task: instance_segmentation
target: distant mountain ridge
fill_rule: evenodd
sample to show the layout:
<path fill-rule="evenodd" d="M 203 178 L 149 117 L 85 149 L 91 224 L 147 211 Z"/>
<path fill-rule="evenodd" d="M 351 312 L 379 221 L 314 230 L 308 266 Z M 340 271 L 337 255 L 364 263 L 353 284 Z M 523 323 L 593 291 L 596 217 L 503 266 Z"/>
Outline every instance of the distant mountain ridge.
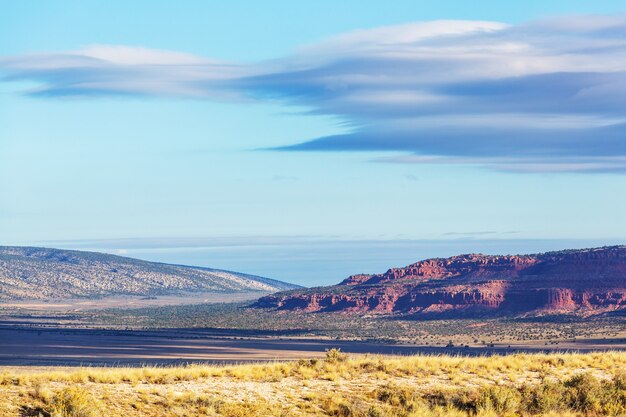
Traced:
<path fill-rule="evenodd" d="M 450 257 L 429 259 L 415 263 L 403 268 L 393 268 L 382 274 L 360 274 L 349 277 L 337 285 L 275 294 L 260 299 L 255 306 L 288 310 L 321 311 L 349 311 L 383 313 L 395 313 L 463 315 L 488 312 L 501 313 L 520 313 L 538 311 L 610 311 L 626 308 L 626 245 L 578 250 L 569 250 L 539 254 L 494 256 L 478 254 L 469 254 Z"/>
<path fill-rule="evenodd" d="M 260 291 L 268 293 L 298 288 L 299 286 L 275 280 L 242 273 L 207 268 L 159 263 L 101 253 L 33 247 L 20 247 L 0 246 L 0 300 L 44 299 L 55 298 L 88 298 L 121 295 L 150 296 L 194 292 L 243 292 Z"/>

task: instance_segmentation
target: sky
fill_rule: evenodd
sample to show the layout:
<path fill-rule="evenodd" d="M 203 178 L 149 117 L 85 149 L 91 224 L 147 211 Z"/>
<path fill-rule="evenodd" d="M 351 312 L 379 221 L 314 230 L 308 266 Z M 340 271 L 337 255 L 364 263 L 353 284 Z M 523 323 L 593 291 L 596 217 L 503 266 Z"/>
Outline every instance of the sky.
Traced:
<path fill-rule="evenodd" d="M 158 261 L 200 265 L 258 274 L 310 286 L 334 283 L 355 272 L 379 272 L 429 257 L 471 252 L 518 253 L 625 243 L 626 233 L 626 36 L 626 5 L 621 1 L 389 1 L 383 5 L 376 1 L 259 2 L 155 1 L 25 1 L 5 3 L 0 19 L 0 244 L 44 246 L 103 251 Z"/>

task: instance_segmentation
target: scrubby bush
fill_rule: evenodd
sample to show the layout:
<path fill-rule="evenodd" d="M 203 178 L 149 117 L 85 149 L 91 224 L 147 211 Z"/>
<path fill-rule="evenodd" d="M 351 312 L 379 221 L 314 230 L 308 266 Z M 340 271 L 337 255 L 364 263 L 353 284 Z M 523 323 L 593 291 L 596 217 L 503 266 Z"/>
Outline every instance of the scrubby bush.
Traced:
<path fill-rule="evenodd" d="M 52 399 L 51 416 L 54 417 L 102 417 L 99 404 L 86 390 L 78 387 L 68 387 L 56 393 Z"/>
<path fill-rule="evenodd" d="M 330 348 L 332 349 L 327 349 L 326 352 L 325 360 L 329 363 L 344 362 L 347 358 L 346 354 L 342 352 L 339 348 Z"/>
<path fill-rule="evenodd" d="M 326 415 L 336 417 L 354 417 L 358 414 L 354 411 L 353 406 L 350 402 L 343 398 L 336 396 L 327 396 L 319 400 L 319 407 L 324 411 Z"/>
<path fill-rule="evenodd" d="M 566 395 L 564 399 L 571 409 L 588 413 L 596 413 L 600 411 L 604 394 L 602 385 L 592 374 L 584 373 L 575 376 L 564 382 L 564 386 L 566 390 Z"/>
<path fill-rule="evenodd" d="M 523 410 L 531 414 L 540 414 L 559 411 L 566 405 L 563 402 L 565 392 L 565 388 L 561 382 L 545 381 L 536 386 L 525 386 L 522 390 L 522 406 Z"/>
<path fill-rule="evenodd" d="M 480 413 L 493 412 L 499 415 L 511 415 L 515 413 L 519 410 L 521 402 L 521 395 L 519 390 L 512 387 L 498 386 L 492 386 L 481 390 L 476 401 L 476 410 Z"/>
<path fill-rule="evenodd" d="M 521 391 L 522 397 L 522 411 L 529 414 L 544 414 L 552 412 L 561 412 L 568 411 L 581 413 L 585 415 L 598 415 L 621 416 L 626 415 L 626 378 L 620 374 L 609 380 L 599 380 L 591 374 L 583 373 L 574 376 L 564 381 L 544 381 L 537 385 L 524 387 Z"/>

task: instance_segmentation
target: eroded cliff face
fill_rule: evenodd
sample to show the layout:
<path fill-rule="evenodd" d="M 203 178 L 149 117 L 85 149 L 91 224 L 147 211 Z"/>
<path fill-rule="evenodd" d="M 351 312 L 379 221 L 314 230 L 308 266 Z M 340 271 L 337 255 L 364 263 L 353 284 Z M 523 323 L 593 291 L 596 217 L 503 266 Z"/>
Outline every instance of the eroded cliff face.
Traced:
<path fill-rule="evenodd" d="M 316 311 L 350 311 L 380 313 L 437 313 L 446 312 L 468 314 L 480 312 L 503 312 L 520 313 L 534 311 L 565 312 L 591 310 L 605 311 L 626 308 L 626 246 L 617 246 L 593 249 L 553 252 L 544 254 L 517 256 L 492 256 L 477 254 L 462 255 L 444 259 L 429 259 L 401 268 L 393 268 L 382 274 L 369 275 L 365 274 L 351 276 L 336 286 L 274 294 L 260 299 L 255 306 L 289 310 Z"/>

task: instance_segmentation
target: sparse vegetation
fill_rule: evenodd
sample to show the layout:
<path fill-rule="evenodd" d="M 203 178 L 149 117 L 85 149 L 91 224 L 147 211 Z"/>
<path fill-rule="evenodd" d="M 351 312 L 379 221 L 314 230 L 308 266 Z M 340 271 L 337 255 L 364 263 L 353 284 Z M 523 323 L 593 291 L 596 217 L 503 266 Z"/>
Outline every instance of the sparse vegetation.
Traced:
<path fill-rule="evenodd" d="M 0 311 L 0 319 L 13 320 L 17 318 L 28 322 L 57 325 L 62 321 L 66 327 L 102 327 L 118 329 L 207 328 L 231 330 L 232 336 L 269 335 L 287 337 L 316 337 L 347 340 L 376 341 L 386 343 L 400 343 L 443 347 L 450 344 L 455 347 L 471 346 L 478 347 L 489 347 L 494 344 L 500 347 L 516 344 L 532 343 L 549 348 L 561 348 L 563 344 L 588 339 L 597 339 L 609 346 L 626 337 L 626 316 L 594 317 L 581 317 L 573 315 L 543 316 L 510 318 L 506 317 L 457 319 L 413 320 L 410 316 L 398 315 L 378 315 L 368 316 L 346 313 L 314 313 L 269 311 L 263 309 L 245 308 L 250 303 L 228 303 L 224 304 L 203 304 L 127 309 L 113 309 L 96 311 L 64 312 L 11 310 Z"/>
<path fill-rule="evenodd" d="M 482 357 L 424 356 L 398 357 L 368 356 L 352 357 L 332 348 L 323 359 L 318 359 L 233 366 L 211 366 L 195 365 L 167 368 L 72 368 L 55 370 L 30 368 L 0 370 L 0 408 L 3 416 L 95 417 L 166 416 L 339 416 L 347 417 L 490 416 L 622 416 L 626 414 L 626 353 L 559 354 L 519 355 Z"/>
<path fill-rule="evenodd" d="M 39 363 L 52 360 L 59 364 L 85 364 L 94 357 L 94 365 L 104 365 L 118 362 L 136 365 L 159 362 L 150 356 L 154 350 L 166 345 L 171 347 L 168 354 L 179 361 L 271 359 L 276 357 L 284 359 L 320 357 L 324 348 L 337 346 L 347 351 L 364 349 L 356 346 L 363 343 L 370 352 L 389 353 L 441 353 L 471 356 L 480 354 L 587 350 L 626 349 L 626 316 L 615 314 L 603 317 L 547 316 L 445 320 L 414 320 L 405 316 L 366 316 L 344 313 L 313 313 L 270 311 L 245 307 L 246 303 L 228 303 L 128 309 L 53 311 L 0 308 L 0 326 L 10 330 L 14 325 L 25 338 L 16 339 L 28 352 L 28 343 L 43 344 L 63 336 L 67 329 L 70 338 L 57 349 L 46 351 L 37 348 L 30 351 L 31 356 L 50 355 Z M 3 363 L 12 365 L 11 355 L 19 355 L 20 345 L 1 349 L 6 355 Z M 84 346 L 85 359 L 72 359 L 72 350 Z M 233 355 L 244 348 L 248 355 Z M 210 348 L 216 344 L 222 346 L 221 350 Z M 108 343 L 116 343 L 113 350 Z M 171 338 L 179 341 L 172 345 Z M 96 356 L 103 352 L 108 356 Z"/>
<path fill-rule="evenodd" d="M 151 296 L 205 291 L 219 293 L 230 293 L 254 291 L 265 293 L 294 288 L 294 285 L 266 278 L 241 273 L 204 268 L 158 263 L 100 253 L 31 247 L 14 247 L 0 246 L 0 301 L 32 299 L 47 300 L 58 298 L 95 298 L 120 295 Z"/>

